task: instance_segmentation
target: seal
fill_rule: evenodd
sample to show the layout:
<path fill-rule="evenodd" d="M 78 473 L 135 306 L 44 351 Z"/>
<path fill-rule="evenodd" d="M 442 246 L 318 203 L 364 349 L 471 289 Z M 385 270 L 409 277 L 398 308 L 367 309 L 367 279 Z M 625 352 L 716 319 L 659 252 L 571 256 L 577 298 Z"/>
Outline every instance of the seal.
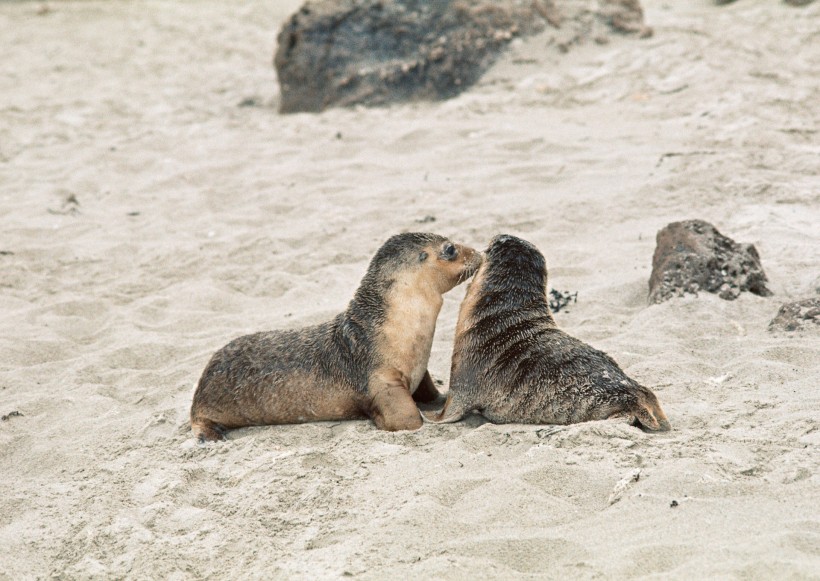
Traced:
<path fill-rule="evenodd" d="M 415 402 L 431 402 L 440 397 L 427 369 L 437 319 L 445 293 L 471 276 L 479 266 L 482 254 L 441 236 L 427 233 L 405 233 L 393 236 L 378 249 L 347 309 L 328 322 L 300 329 L 264 332 L 239 337 L 215 353 L 202 374 L 194 394 L 191 410 L 191 430 L 200 441 L 224 439 L 226 430 L 247 426 L 371 418 L 378 428 L 391 431 L 419 429 L 423 422 Z"/>
<path fill-rule="evenodd" d="M 491 241 L 482 264 L 469 286 L 460 308 L 455 334 L 449 393 L 442 412 L 427 421 L 445 423 L 457 421 L 468 413 L 476 411 L 494 423 L 566 424 L 624 416 L 630 418 L 631 423 L 650 431 L 668 431 L 671 427 L 654 393 L 628 377 L 611 357 L 558 329 L 548 306 L 546 262 L 541 252 L 529 242 L 509 235 L 498 235 Z"/>

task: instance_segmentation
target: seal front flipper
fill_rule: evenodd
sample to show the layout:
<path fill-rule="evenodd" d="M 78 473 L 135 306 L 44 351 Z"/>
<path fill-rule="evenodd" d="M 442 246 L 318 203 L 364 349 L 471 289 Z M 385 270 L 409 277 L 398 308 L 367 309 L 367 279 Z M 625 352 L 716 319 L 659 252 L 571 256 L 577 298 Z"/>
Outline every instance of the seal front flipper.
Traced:
<path fill-rule="evenodd" d="M 426 371 L 420 383 L 412 395 L 414 401 L 418 403 L 434 403 L 439 400 L 443 400 L 444 396 L 438 391 L 430 375 L 429 371 Z"/>
<path fill-rule="evenodd" d="M 391 368 L 375 374 L 369 385 L 369 392 L 372 396 L 370 415 L 377 427 L 385 431 L 415 430 L 419 429 L 423 423 L 418 409 L 411 395 L 410 390 L 409 380 L 405 374 L 395 368 Z"/>
<path fill-rule="evenodd" d="M 436 424 L 453 423 L 459 421 L 466 415 L 467 411 L 460 405 L 456 403 L 454 404 L 452 395 L 448 395 L 447 399 L 441 412 L 432 417 L 430 417 L 421 412 L 421 415 L 425 422 Z"/>

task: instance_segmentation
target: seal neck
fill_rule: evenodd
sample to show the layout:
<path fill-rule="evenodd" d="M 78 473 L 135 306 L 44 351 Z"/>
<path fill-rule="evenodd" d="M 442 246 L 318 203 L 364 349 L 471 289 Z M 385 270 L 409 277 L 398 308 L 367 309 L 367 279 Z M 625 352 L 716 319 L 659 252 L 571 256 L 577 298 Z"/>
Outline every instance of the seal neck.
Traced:
<path fill-rule="evenodd" d="M 505 311 L 542 311 L 551 319 L 546 292 L 546 277 L 537 273 L 528 273 L 524 272 L 512 274 L 504 272 L 494 272 L 489 268 L 487 273 L 481 282 L 480 295 L 475 303 L 474 314 L 478 316 Z"/>

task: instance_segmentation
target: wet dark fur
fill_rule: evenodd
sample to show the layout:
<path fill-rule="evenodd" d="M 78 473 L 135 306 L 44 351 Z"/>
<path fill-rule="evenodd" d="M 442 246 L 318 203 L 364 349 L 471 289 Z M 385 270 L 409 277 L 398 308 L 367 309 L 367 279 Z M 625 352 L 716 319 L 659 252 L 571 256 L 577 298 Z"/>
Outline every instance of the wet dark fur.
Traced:
<path fill-rule="evenodd" d="M 191 413 L 192 428 L 200 440 L 214 440 L 223 437 L 225 430 L 244 426 L 324 420 L 374 417 L 374 398 L 368 387 L 373 374 L 382 367 L 381 352 L 375 344 L 386 317 L 386 296 L 398 271 L 413 267 L 423 249 L 447 242 L 446 238 L 432 234 L 407 233 L 393 236 L 377 252 L 346 310 L 328 322 L 296 330 L 262 332 L 237 338 L 215 353 L 203 372 L 193 398 Z M 418 387 L 409 386 L 415 401 L 432 401 L 439 395 L 429 375 L 425 375 Z M 397 374 L 394 383 L 400 384 L 407 379 Z"/>
<path fill-rule="evenodd" d="M 628 377 L 611 357 L 558 329 L 548 307 L 546 266 L 544 257 L 532 244 L 511 236 L 498 236 L 490 243 L 484 262 L 467 292 L 458 323 L 452 362 L 450 390 L 445 408 L 434 421 L 443 422 L 456 421 L 471 411 L 477 411 L 495 423 L 511 422 L 565 424 L 625 416 L 645 429 L 665 431 L 671 428 L 654 394 Z"/>

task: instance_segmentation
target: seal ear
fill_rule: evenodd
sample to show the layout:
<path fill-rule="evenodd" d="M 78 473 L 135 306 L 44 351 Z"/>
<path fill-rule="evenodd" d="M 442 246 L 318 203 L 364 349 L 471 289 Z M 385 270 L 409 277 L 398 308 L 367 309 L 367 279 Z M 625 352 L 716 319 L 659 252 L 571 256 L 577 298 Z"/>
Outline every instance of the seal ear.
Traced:
<path fill-rule="evenodd" d="M 424 262 L 428 257 L 428 253 L 424 251 L 422 251 L 419 255 L 419 262 Z"/>

